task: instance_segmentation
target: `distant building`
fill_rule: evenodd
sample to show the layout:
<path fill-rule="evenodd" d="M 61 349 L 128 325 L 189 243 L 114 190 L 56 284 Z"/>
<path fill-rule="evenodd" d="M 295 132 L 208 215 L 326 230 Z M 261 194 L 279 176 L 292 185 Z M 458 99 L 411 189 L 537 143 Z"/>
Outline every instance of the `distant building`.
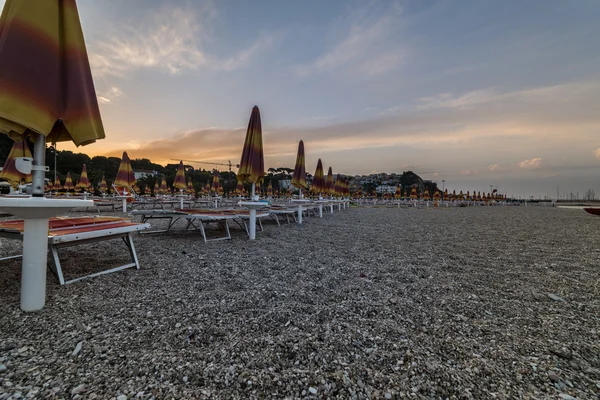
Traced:
<path fill-rule="evenodd" d="M 158 171 L 150 170 L 134 170 L 134 176 L 136 180 L 149 176 L 156 176 L 159 174 Z"/>
<path fill-rule="evenodd" d="M 376 187 L 376 192 L 379 193 L 383 194 L 384 193 L 395 193 L 396 191 L 396 186 L 384 185 L 380 185 Z"/>
<path fill-rule="evenodd" d="M 279 185 L 280 189 L 289 189 L 291 185 L 291 180 L 289 179 L 281 179 L 283 180 L 279 180 Z"/>

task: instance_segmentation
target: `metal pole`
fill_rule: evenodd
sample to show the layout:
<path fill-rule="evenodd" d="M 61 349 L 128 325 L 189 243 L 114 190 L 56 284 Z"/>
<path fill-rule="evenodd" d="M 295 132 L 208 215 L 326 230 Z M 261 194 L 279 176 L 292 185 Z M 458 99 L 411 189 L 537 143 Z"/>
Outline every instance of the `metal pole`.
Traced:
<path fill-rule="evenodd" d="M 34 147 L 33 161 L 32 180 L 32 196 L 37 197 L 44 197 L 44 192 L 45 164 L 45 160 L 46 140 L 45 136 L 41 134 L 37 134 L 35 138 Z"/>

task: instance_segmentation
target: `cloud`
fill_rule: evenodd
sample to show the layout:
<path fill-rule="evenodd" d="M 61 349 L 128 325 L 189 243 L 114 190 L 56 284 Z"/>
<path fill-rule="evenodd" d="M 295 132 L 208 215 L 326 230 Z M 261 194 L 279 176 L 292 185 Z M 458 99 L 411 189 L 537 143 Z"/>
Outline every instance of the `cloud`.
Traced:
<path fill-rule="evenodd" d="M 214 40 L 211 34 L 210 25 L 211 21 L 217 14 L 211 2 L 205 2 L 197 13 L 191 10 L 177 7 L 136 15 L 136 24 L 125 21 L 107 30 L 104 38 L 92 42 L 90 46 L 90 62 L 95 76 L 113 76 L 124 77 L 129 72 L 140 69 L 153 69 L 172 74 L 176 74 L 200 68 L 209 68 L 215 70 L 230 71 L 245 67 L 256 54 L 273 45 L 274 35 L 263 35 L 247 47 L 228 57 L 218 57 L 205 51 L 202 39 L 207 42 Z M 202 15 L 203 20 L 196 16 Z"/>
<path fill-rule="evenodd" d="M 531 159 L 522 161 L 518 164 L 520 168 L 527 169 L 535 169 L 540 168 L 542 162 L 542 158 L 535 158 Z"/>
<path fill-rule="evenodd" d="M 106 91 L 97 93 L 97 96 L 99 103 L 104 104 L 114 103 L 118 98 L 124 96 L 124 92 L 119 88 L 115 86 L 112 87 Z"/>
<path fill-rule="evenodd" d="M 341 69 L 355 76 L 367 77 L 381 74 L 395 69 L 404 63 L 406 56 L 406 49 L 401 46 L 398 41 L 398 32 L 401 25 L 400 12 L 394 5 L 374 16 L 369 14 L 367 9 L 360 9 L 349 16 L 343 29 L 346 33 L 344 37 L 323 54 L 310 63 L 302 65 L 297 65 L 294 69 L 298 76 L 304 77 L 318 73 L 337 71 Z"/>
<path fill-rule="evenodd" d="M 600 148 L 599 148 L 595 150 L 594 154 L 596 158 L 600 159 Z"/>

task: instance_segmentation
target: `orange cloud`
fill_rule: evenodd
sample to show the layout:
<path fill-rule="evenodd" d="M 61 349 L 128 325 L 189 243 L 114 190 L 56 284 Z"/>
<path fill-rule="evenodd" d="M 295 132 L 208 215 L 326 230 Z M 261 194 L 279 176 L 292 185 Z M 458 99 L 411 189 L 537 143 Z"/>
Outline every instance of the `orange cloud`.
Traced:
<path fill-rule="evenodd" d="M 520 168 L 529 169 L 536 169 L 540 167 L 542 162 L 542 158 L 535 158 L 531 159 L 522 161 L 518 164 Z"/>

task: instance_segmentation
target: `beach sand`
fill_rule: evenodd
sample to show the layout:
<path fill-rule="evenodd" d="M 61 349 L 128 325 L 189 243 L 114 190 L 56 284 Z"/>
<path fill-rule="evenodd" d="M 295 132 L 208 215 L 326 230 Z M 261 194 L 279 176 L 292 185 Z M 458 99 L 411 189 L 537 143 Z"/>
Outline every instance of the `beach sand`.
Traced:
<path fill-rule="evenodd" d="M 475 207 L 440 209 L 353 208 L 320 218 L 306 218 L 304 224 L 278 227 L 269 222 L 251 243 L 240 229 L 233 230 L 233 240 L 203 243 L 198 232 L 175 231 L 164 235 L 136 235 L 134 239 L 142 267 L 58 287 L 55 276 L 49 273 L 47 303 L 42 312 L 24 313 L 19 310 L 20 260 L 4 261 L 0 265 L 0 400 L 19 392 L 37 398 L 140 398 L 431 398 L 503 398 L 596 399 L 600 393 L 600 219 L 580 211 L 541 207 Z M 72 276 L 128 261 L 124 245 L 116 241 L 81 246 L 62 250 L 64 274 Z M 17 242 L 2 240 L 2 255 L 15 254 Z"/>

